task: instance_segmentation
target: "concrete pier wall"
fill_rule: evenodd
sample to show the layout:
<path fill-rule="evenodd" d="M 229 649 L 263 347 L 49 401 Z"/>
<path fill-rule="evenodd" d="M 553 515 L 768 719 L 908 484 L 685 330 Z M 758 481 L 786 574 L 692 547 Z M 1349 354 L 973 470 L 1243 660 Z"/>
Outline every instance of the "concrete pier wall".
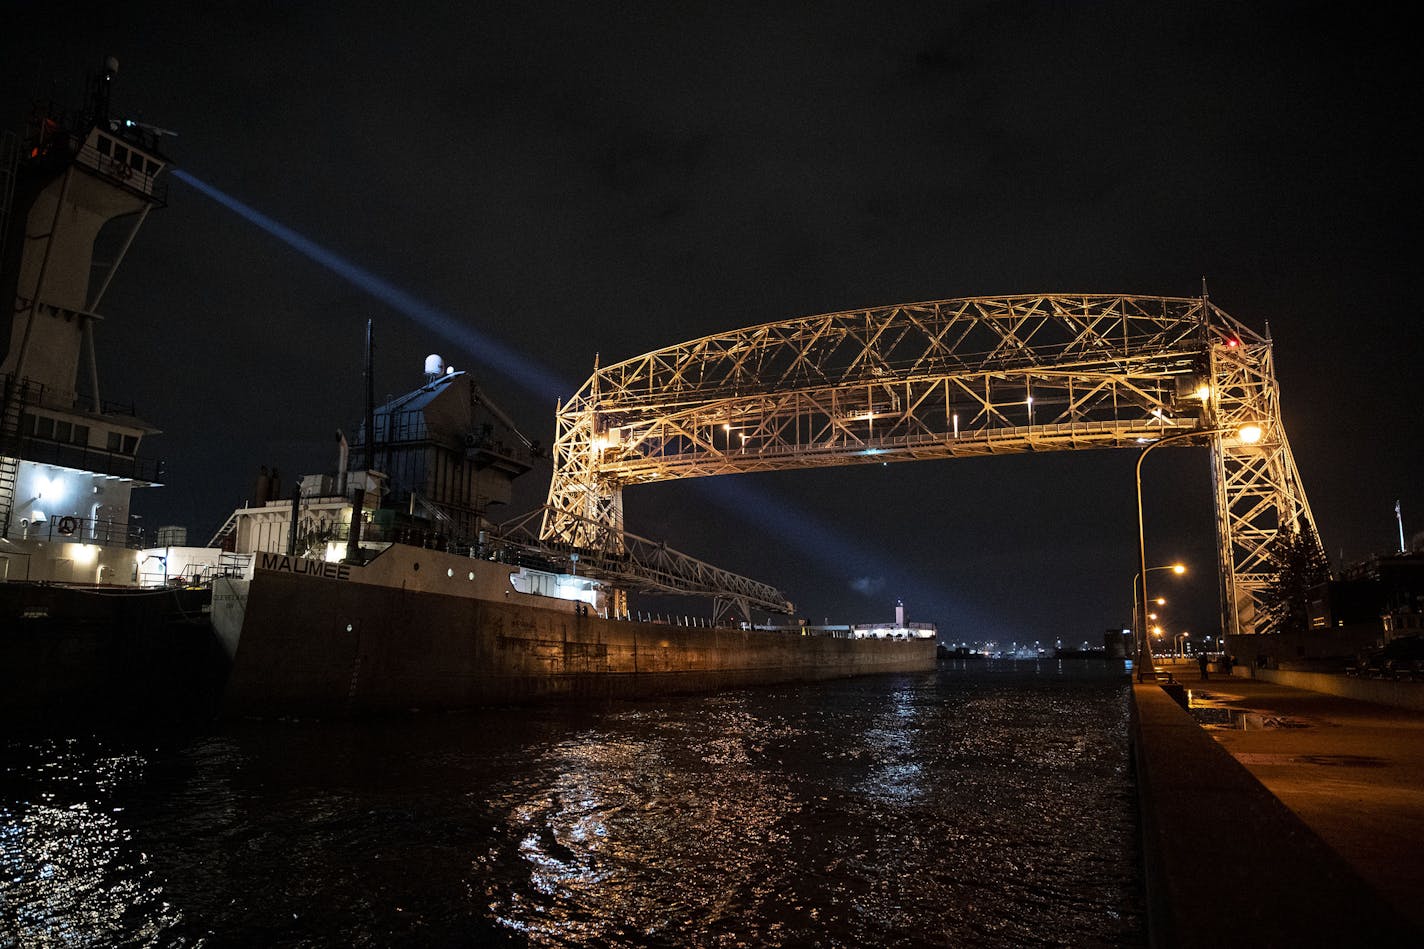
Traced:
<path fill-rule="evenodd" d="M 1361 678 L 1324 673 L 1258 669 L 1253 674 L 1254 678 L 1302 689 L 1362 701 L 1419 711 L 1424 711 L 1424 683 Z"/>

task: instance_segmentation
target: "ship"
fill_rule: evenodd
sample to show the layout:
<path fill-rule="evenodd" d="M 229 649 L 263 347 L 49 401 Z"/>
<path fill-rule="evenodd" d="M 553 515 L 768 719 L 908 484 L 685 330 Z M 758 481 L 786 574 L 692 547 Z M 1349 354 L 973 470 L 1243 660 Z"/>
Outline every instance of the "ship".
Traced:
<path fill-rule="evenodd" d="M 420 387 L 373 409 L 363 434 L 348 446 L 342 438 L 333 472 L 302 477 L 290 500 L 268 483 L 269 503 L 236 509 L 207 550 L 226 547 L 230 565 L 212 580 L 212 623 L 232 666 L 222 707 L 228 715 L 347 715 L 415 708 L 446 709 L 547 700 L 637 698 L 857 675 L 925 671 L 937 660 L 935 626 L 906 622 L 900 605 L 894 623 L 814 627 L 791 619 L 792 606 L 769 588 L 754 602 L 784 611 L 781 619 L 752 623 L 753 602 L 719 573 L 722 608 L 701 617 L 635 614 L 626 607 L 629 588 L 666 593 L 691 592 L 658 577 L 629 535 L 623 534 L 614 553 L 551 544 L 519 528 L 530 516 L 499 523 L 489 513 L 511 497 L 513 481 L 533 468 L 538 450 L 470 376 L 431 355 Z M 655 544 L 660 564 L 684 556 Z"/>
<path fill-rule="evenodd" d="M 249 503 L 234 512 L 204 547 L 188 546 L 185 527 L 166 527 L 148 535 L 132 526 L 132 492 L 162 487 L 162 464 L 144 455 L 142 441 L 159 430 L 127 406 L 101 399 L 95 346 L 100 304 L 139 227 L 167 200 L 162 130 L 112 116 L 109 95 L 118 64 L 110 59 L 92 81 L 87 109 L 74 114 L 38 106 L 24 138 L 0 137 L 0 291 L 13 300 L 0 368 L 0 709 L 11 715 L 181 708 L 228 716 L 343 715 L 416 708 L 444 709 L 571 698 L 630 698 L 856 675 L 927 670 L 935 662 L 935 630 L 928 624 L 806 625 L 780 592 L 622 531 L 599 549 L 543 541 L 526 526 L 541 512 L 501 521 L 493 514 L 511 501 L 513 481 L 535 469 L 543 454 L 469 374 L 430 356 L 420 385 L 378 407 L 372 398 L 371 327 L 367 324 L 366 411 L 350 442 L 341 434 L 332 470 L 300 478 L 287 498 L 275 471 L 262 470 Z M 700 618 L 631 611 L 629 593 L 705 596 L 712 605 Z"/>
<path fill-rule="evenodd" d="M 161 487 L 164 467 L 143 445 L 158 430 L 128 403 L 107 398 L 101 389 L 96 352 L 103 320 L 99 310 L 114 276 L 151 212 L 166 205 L 166 167 L 161 131 L 110 114 L 110 88 L 119 67 L 111 58 L 92 78 L 85 108 L 68 111 L 49 102 L 36 103 L 23 136 L 0 130 L 0 298 L 10 304 L 0 311 L 0 712 L 12 723 L 26 717 L 43 718 L 208 706 L 222 674 L 222 657 L 207 619 L 210 591 L 167 582 L 163 548 L 179 537 L 143 533 L 130 514 L 134 492 Z"/>

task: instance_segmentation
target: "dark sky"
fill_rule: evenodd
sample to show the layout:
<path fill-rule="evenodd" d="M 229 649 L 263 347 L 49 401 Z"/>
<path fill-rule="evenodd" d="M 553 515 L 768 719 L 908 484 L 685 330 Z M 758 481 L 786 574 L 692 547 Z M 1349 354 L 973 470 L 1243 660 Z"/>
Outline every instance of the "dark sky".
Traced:
<path fill-rule="evenodd" d="M 115 111 L 179 133 L 168 149 L 179 166 L 460 323 L 455 339 L 411 319 L 175 179 L 168 207 L 150 218 L 103 305 L 101 374 L 106 397 L 130 400 L 165 432 L 147 447 L 167 460 L 168 484 L 137 503 L 147 525 L 183 523 L 200 543 L 248 495 L 260 464 L 294 475 L 332 468 L 334 429 L 357 421 L 365 319 L 376 320 L 379 396 L 415 387 L 427 352 L 474 373 L 534 439 L 552 440 L 554 397 L 531 373 L 550 372 L 572 394 L 593 366 L 736 327 L 847 308 L 995 293 L 1079 291 L 1195 295 L 1205 274 L 1217 305 L 1274 339 L 1286 428 L 1331 559 L 1391 550 L 1397 497 L 1411 533 L 1424 525 L 1420 472 L 1419 157 L 1419 82 L 1404 25 L 1371 8 L 1292 3 L 992 2 L 918 4 L 618 3 L 244 3 L 110 5 L 20 2 L 0 35 L 0 103 L 16 128 L 36 94 L 78 103 L 84 74 L 110 53 L 120 59 Z M 1136 555 L 1132 452 L 1058 454 L 793 472 L 734 479 L 768 502 L 749 509 L 699 481 L 636 488 L 626 496 L 630 529 L 785 589 L 813 620 L 885 620 L 897 596 L 952 638 L 1083 641 L 1127 620 Z M 1206 452 L 1157 451 L 1145 466 L 1149 563 L 1186 558 L 1194 574 L 1163 583 L 1171 631 L 1215 627 L 1214 533 Z M 527 475 L 525 504 L 542 502 L 548 472 Z M 501 360 L 482 340 L 497 341 L 523 358 Z"/>

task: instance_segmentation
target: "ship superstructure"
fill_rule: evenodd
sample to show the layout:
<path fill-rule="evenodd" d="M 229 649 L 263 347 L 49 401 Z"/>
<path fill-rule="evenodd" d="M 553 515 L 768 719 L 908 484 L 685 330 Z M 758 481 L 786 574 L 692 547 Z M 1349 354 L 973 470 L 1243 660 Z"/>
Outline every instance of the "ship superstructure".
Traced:
<path fill-rule="evenodd" d="M 95 345 L 100 303 L 137 232 L 151 211 L 165 204 L 163 172 L 168 162 L 159 148 L 160 132 L 110 115 L 110 89 L 118 64 L 111 59 L 94 79 L 88 109 L 72 114 L 51 106 L 37 106 L 23 142 L 12 133 L 5 135 L 0 165 L 0 298 L 12 301 L 0 318 L 0 579 L 128 585 L 138 582 L 141 540 L 129 523 L 132 490 L 160 483 L 161 465 L 138 454 L 143 438 L 158 431 L 127 406 L 102 399 Z"/>
<path fill-rule="evenodd" d="M 369 425 L 358 425 L 351 445 L 342 433 L 333 471 L 301 477 L 290 496 L 259 477 L 256 504 L 236 510 L 209 545 L 245 554 L 275 552 L 315 557 L 331 561 L 365 559 L 394 541 L 445 549 L 476 546 L 479 537 L 492 527 L 490 508 L 510 503 L 513 481 L 532 468 L 538 449 L 466 373 L 447 366 L 437 354 L 426 359 L 424 385 L 371 409 Z M 354 539 L 350 530 L 354 511 L 361 512 Z"/>

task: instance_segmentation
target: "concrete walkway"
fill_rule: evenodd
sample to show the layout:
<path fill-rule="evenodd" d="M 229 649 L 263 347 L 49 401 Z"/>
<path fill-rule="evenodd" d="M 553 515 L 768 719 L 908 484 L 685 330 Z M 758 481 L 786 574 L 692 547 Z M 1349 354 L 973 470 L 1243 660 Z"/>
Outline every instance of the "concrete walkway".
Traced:
<path fill-rule="evenodd" d="M 1424 946 L 1420 889 L 1420 768 L 1424 766 L 1424 716 L 1237 678 L 1198 683 L 1193 669 L 1185 684 L 1210 692 L 1213 703 L 1251 711 L 1261 731 L 1206 731 L 1158 685 L 1134 685 L 1133 747 L 1141 804 L 1151 944 L 1188 947 Z"/>
<path fill-rule="evenodd" d="M 1245 718 L 1246 729 L 1212 728 L 1212 736 L 1379 892 L 1424 931 L 1424 713 L 1356 701 L 1247 678 L 1214 676 L 1206 682 L 1195 676 L 1182 677 L 1196 703 L 1254 712 Z"/>

